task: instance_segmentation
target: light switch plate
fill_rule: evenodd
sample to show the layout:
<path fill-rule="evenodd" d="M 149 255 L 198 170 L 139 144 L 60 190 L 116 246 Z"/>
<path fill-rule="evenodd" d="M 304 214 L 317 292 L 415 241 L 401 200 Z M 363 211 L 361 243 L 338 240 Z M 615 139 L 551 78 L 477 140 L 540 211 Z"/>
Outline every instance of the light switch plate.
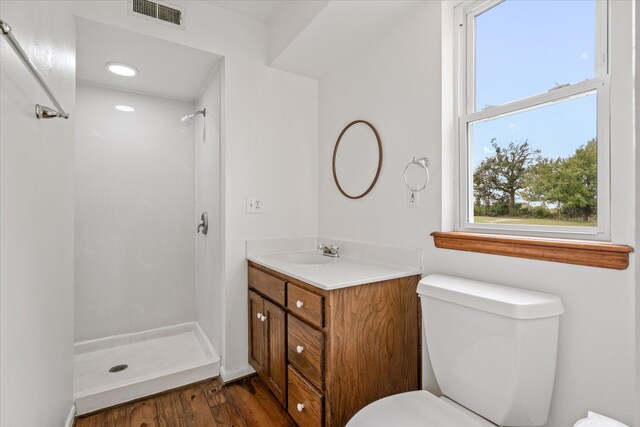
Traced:
<path fill-rule="evenodd" d="M 246 213 L 251 214 L 260 214 L 264 211 L 263 210 L 262 200 L 258 198 L 248 197 L 247 196 L 246 203 Z"/>

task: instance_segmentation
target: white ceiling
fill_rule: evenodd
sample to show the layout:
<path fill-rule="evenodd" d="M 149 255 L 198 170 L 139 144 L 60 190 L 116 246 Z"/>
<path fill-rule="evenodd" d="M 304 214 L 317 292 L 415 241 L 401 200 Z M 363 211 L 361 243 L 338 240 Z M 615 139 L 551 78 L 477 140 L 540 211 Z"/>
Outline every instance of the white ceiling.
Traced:
<path fill-rule="evenodd" d="M 77 55 L 76 64 L 78 80 L 91 83 L 182 100 L 196 100 L 200 95 L 211 74 L 216 68 L 222 57 L 211 53 L 88 20 L 77 19 Z M 107 62 L 122 62 L 136 67 L 139 72 L 137 76 L 131 77 L 118 76 L 108 71 L 105 66 Z"/>
<path fill-rule="evenodd" d="M 270 21 L 288 1 L 286 0 L 207 0 L 207 2 L 213 5 L 242 15 L 246 17 L 266 23 Z"/>

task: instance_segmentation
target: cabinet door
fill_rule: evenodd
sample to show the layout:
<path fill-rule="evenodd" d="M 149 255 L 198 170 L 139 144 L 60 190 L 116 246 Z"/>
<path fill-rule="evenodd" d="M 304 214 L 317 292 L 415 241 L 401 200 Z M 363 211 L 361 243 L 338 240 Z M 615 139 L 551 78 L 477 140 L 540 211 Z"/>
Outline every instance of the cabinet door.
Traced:
<path fill-rule="evenodd" d="M 265 360 L 266 356 L 265 349 L 265 333 L 266 315 L 264 312 L 264 302 L 263 298 L 249 289 L 249 361 L 251 365 L 262 378 L 265 379 Z"/>
<path fill-rule="evenodd" d="M 266 358 L 266 382 L 273 393 L 284 407 L 286 407 L 286 339 L 285 310 L 266 300 L 264 300 L 264 312 L 267 317 L 266 324 L 265 350 Z"/>

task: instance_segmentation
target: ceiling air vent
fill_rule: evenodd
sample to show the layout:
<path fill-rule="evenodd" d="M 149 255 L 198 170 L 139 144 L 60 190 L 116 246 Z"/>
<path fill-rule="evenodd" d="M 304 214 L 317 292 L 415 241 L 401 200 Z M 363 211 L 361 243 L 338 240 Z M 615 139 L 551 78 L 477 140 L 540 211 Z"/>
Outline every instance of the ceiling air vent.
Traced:
<path fill-rule="evenodd" d="M 165 23 L 171 24 L 172 26 L 176 25 L 183 29 L 183 19 L 184 9 L 162 2 L 146 0 L 129 0 L 129 12 L 138 16 L 142 16 L 146 19 L 158 21 Z"/>

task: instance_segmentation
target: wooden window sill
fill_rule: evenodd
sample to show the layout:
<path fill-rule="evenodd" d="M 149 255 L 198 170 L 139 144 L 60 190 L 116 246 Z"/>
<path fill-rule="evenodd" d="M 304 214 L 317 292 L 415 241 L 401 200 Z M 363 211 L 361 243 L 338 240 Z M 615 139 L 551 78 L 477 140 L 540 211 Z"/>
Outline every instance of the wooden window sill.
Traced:
<path fill-rule="evenodd" d="M 612 269 L 623 270 L 627 268 L 629 263 L 629 253 L 634 251 L 632 247 L 625 245 L 619 245 L 606 242 L 516 236 L 506 235 L 497 235 L 463 232 L 432 232 L 436 248 L 466 251 L 564 263 Z"/>

